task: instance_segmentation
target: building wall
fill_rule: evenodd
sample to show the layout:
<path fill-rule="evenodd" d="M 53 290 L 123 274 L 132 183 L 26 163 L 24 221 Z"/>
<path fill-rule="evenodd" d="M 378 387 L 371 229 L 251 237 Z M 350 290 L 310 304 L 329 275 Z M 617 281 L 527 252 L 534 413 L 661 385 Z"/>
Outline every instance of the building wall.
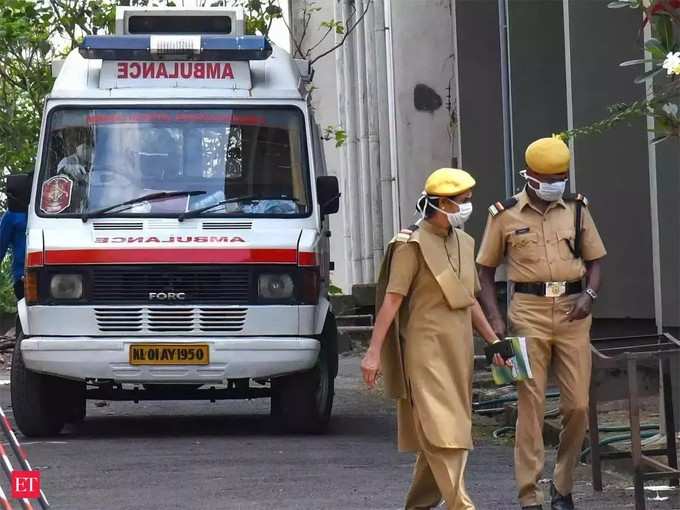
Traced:
<path fill-rule="evenodd" d="M 423 189 L 424 181 L 433 170 L 457 164 L 458 150 L 456 138 L 457 128 L 450 123 L 455 116 L 456 81 L 455 70 L 454 13 L 452 0 L 392 0 L 391 34 L 393 38 L 399 180 L 401 223 L 406 226 L 414 222 L 415 204 Z"/>
<path fill-rule="evenodd" d="M 511 108 L 513 172 L 514 192 L 524 188 L 525 180 L 517 174 L 525 169 L 524 152 L 528 144 L 538 138 L 549 136 L 566 128 L 567 118 L 563 9 L 561 0 L 515 0 L 508 3 L 508 38 L 509 74 L 511 89 Z"/>
<path fill-rule="evenodd" d="M 499 27 L 499 3 L 495 0 L 457 0 L 457 13 L 463 166 L 473 172 L 481 181 L 476 194 L 476 204 L 485 205 L 505 196 L 503 177 L 511 171 L 516 192 L 525 182 L 517 173 L 524 168 L 523 152 L 527 144 L 534 139 L 564 130 L 567 126 L 567 83 L 563 2 L 559 0 L 515 0 L 509 2 L 507 43 L 510 98 L 509 125 L 512 147 L 512 168 L 505 169 L 503 158 L 503 110 L 501 90 L 501 54 L 502 36 Z M 599 136 L 579 137 L 574 144 L 576 189 L 589 197 L 593 214 L 609 251 L 605 264 L 605 285 L 596 309 L 597 318 L 624 318 L 650 320 L 654 318 L 648 148 L 644 120 L 636 120 Z M 613 103 L 634 101 L 642 98 L 644 87 L 633 84 L 636 68 L 619 68 L 618 63 L 639 56 L 641 51 L 634 41 L 641 22 L 635 11 L 606 9 L 607 0 L 569 0 L 569 15 L 573 119 L 575 126 L 585 126 L 608 115 L 607 107 Z M 664 308 L 669 321 L 677 307 L 677 247 L 677 235 L 664 237 L 664 232 L 680 232 L 671 194 L 661 197 L 663 275 L 674 283 L 664 286 Z M 659 171 L 660 190 L 678 189 L 677 173 Z M 470 231 L 476 238 L 482 234 L 484 214 L 477 214 L 471 223 Z M 672 152 L 659 158 L 668 167 L 673 158 Z"/>
<path fill-rule="evenodd" d="M 465 229 L 480 243 L 487 216 L 486 206 L 506 196 L 505 183 L 503 116 L 503 107 L 501 89 L 501 69 L 498 0 L 457 0 L 456 5 L 456 21 L 460 107 L 461 167 L 472 173 L 477 181 L 474 198 L 475 212 Z"/>
<path fill-rule="evenodd" d="M 393 144 L 397 152 L 400 223 L 411 224 L 414 204 L 429 172 L 438 167 L 452 165 L 468 169 L 478 180 L 475 196 L 476 211 L 466 229 L 477 239 L 481 239 L 488 204 L 507 196 L 506 182 L 515 183 L 514 192 L 524 181 L 516 174 L 524 167 L 523 152 L 530 140 L 566 129 L 571 107 L 574 126 L 583 126 L 607 116 L 609 104 L 641 99 L 645 88 L 632 82 L 638 69 L 618 67 L 618 63 L 641 55 L 635 39 L 641 22 L 635 10 L 607 10 L 608 0 L 567 0 L 570 41 L 566 44 L 562 0 L 515 0 L 507 3 L 508 34 L 504 34 L 500 25 L 498 0 L 391 0 L 392 17 L 387 23 L 393 42 L 396 138 L 380 142 Z M 608 249 L 603 292 L 596 309 L 598 319 L 652 320 L 654 316 L 649 161 L 644 120 L 635 120 L 604 134 L 577 138 L 574 144 L 575 188 L 589 197 L 592 211 Z M 680 212 L 676 197 L 680 187 L 677 171 L 678 147 L 663 145 L 656 147 L 659 200 L 663 308 L 666 325 L 680 325 L 680 273 L 677 262 L 680 249 Z M 338 115 L 338 99 L 345 91 L 339 88 L 332 56 L 316 66 L 314 103 L 321 125 L 343 124 Z M 353 234 L 337 215 L 333 220 L 333 257 L 336 262 L 334 281 L 347 289 L 356 280 L 348 277 L 346 240 L 341 233 Z M 507 130 L 504 134 L 502 44 L 508 44 L 509 100 Z M 314 22 L 334 18 L 336 0 L 322 0 Z M 326 152 L 331 172 L 341 172 L 340 152 L 327 143 Z M 567 79 L 571 79 L 572 103 L 568 104 Z M 572 58 L 568 74 L 566 54 Z M 506 165 L 505 148 L 511 149 Z"/>
<path fill-rule="evenodd" d="M 338 111 L 336 99 L 338 95 L 336 79 L 335 55 L 331 54 L 314 64 L 315 72 L 313 82 L 315 89 L 312 94 L 312 104 L 316 120 L 322 130 L 329 126 L 339 126 Z M 310 11 L 312 18 L 309 25 L 308 35 L 301 41 L 299 35 L 302 21 L 300 16 L 305 2 L 301 0 L 292 0 L 290 7 L 290 13 L 292 25 L 295 33 L 294 37 L 304 52 L 318 43 L 324 32 L 320 30 L 321 22 L 334 18 L 334 1 L 317 2 L 320 11 Z M 336 266 L 330 277 L 333 284 L 348 291 L 351 285 L 347 272 L 348 264 L 344 261 L 345 231 L 345 211 L 341 210 L 340 213 L 330 216 L 331 241 L 331 259 Z M 326 141 L 324 145 L 326 162 L 329 174 L 337 176 L 342 181 L 343 177 L 340 170 L 340 152 L 333 141 Z M 312 51 L 312 57 L 319 55 L 328 50 L 336 43 L 334 37 L 329 37 Z M 345 196 L 341 200 L 341 208 L 346 208 Z M 296 45 L 291 43 L 291 53 L 295 52 Z"/>
<path fill-rule="evenodd" d="M 680 144 L 676 141 L 667 141 L 655 147 L 657 182 L 659 206 L 660 241 L 662 306 L 663 322 L 664 326 L 677 329 L 680 325 L 680 263 L 680 200 L 680 177 L 678 171 L 680 164 Z"/>
<path fill-rule="evenodd" d="M 639 119 L 617 127 L 600 135 L 576 138 L 574 149 L 577 189 L 588 196 L 591 202 L 591 209 L 608 250 L 605 268 L 605 285 L 596 309 L 598 317 L 645 319 L 654 318 L 648 146 L 645 120 Z M 640 100 L 644 94 L 644 86 L 634 84 L 634 77 L 641 72 L 639 68 L 620 68 L 618 64 L 623 61 L 642 57 L 642 51 L 636 41 L 640 26 L 639 14 L 634 11 L 607 9 L 607 0 L 592 0 L 588 2 L 569 0 L 571 34 L 572 78 L 574 121 L 575 126 L 584 126 L 607 116 L 609 105 Z"/>

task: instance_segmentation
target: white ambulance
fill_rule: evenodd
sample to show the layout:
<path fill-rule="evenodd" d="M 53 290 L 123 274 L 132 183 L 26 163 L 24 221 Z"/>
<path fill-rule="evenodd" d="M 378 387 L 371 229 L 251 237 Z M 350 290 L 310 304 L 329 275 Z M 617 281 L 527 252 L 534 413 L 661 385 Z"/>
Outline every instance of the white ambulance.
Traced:
<path fill-rule="evenodd" d="M 24 300 L 19 303 L 20 330 L 11 373 L 11 397 L 16 424 L 28 437 L 57 434 L 65 424 L 84 419 L 86 399 L 127 400 L 249 399 L 271 397 L 272 414 L 286 430 L 321 432 L 329 421 L 338 366 L 337 332 L 328 297 L 330 260 L 328 215 L 338 211 L 338 180 L 326 174 L 321 135 L 307 100 L 305 68 L 263 37 L 243 36 L 243 15 L 228 9 L 118 9 L 116 35 L 90 36 L 65 60 L 46 103 L 34 177 L 13 179 L 9 186 L 17 196 L 30 189 Z"/>

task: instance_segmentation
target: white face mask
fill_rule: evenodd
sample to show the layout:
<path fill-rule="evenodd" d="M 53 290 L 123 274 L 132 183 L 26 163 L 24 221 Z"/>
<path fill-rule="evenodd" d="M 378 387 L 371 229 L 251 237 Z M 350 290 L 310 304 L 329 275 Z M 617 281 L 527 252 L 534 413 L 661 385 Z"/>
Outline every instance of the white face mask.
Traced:
<path fill-rule="evenodd" d="M 468 220 L 472 214 L 473 210 L 473 206 L 471 202 L 467 202 L 463 203 L 456 203 L 459 209 L 457 212 L 453 213 L 447 212 L 443 210 L 431 203 L 430 204 L 434 209 L 446 215 L 448 220 L 452 227 L 457 228 L 461 228 Z"/>
<path fill-rule="evenodd" d="M 566 184 L 566 180 L 550 183 L 543 182 L 527 175 L 527 171 L 524 171 L 519 174 L 528 181 L 532 181 L 538 184 L 538 188 L 532 188 L 540 199 L 549 202 L 554 202 L 560 200 L 565 192 Z"/>

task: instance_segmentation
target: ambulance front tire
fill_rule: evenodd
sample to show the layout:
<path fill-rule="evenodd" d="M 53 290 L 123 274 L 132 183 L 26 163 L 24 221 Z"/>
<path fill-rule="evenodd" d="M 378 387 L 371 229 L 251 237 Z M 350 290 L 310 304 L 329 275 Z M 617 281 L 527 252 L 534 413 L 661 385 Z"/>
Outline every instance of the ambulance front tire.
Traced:
<path fill-rule="evenodd" d="M 338 369 L 337 329 L 334 316 L 329 314 L 320 338 L 321 347 L 317 364 L 313 369 L 300 373 L 278 378 L 272 380 L 271 414 L 281 429 L 288 432 L 320 434 L 326 431 L 330 420 L 334 394 L 334 382 Z"/>
<path fill-rule="evenodd" d="M 67 422 L 75 422 L 84 419 L 85 388 L 83 383 L 58 378 L 36 373 L 27 369 L 24 363 L 20 345 L 24 335 L 19 331 L 12 359 L 10 378 L 11 400 L 14 419 L 19 430 L 27 437 L 44 437 L 57 435 Z"/>

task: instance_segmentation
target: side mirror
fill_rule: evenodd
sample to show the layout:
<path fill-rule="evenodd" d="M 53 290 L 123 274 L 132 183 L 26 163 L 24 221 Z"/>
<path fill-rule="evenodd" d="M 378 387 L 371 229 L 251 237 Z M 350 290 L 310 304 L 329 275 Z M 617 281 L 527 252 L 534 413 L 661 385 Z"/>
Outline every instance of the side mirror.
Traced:
<path fill-rule="evenodd" d="M 6 186 L 7 202 L 8 210 L 15 212 L 27 212 L 30 199 L 30 194 L 32 184 L 33 172 L 26 174 L 11 175 L 7 177 Z"/>
<path fill-rule="evenodd" d="M 319 176 L 316 181 L 317 189 L 317 198 L 322 216 L 337 213 L 339 209 L 339 199 L 341 195 L 339 191 L 339 185 L 337 177 L 333 176 Z"/>

